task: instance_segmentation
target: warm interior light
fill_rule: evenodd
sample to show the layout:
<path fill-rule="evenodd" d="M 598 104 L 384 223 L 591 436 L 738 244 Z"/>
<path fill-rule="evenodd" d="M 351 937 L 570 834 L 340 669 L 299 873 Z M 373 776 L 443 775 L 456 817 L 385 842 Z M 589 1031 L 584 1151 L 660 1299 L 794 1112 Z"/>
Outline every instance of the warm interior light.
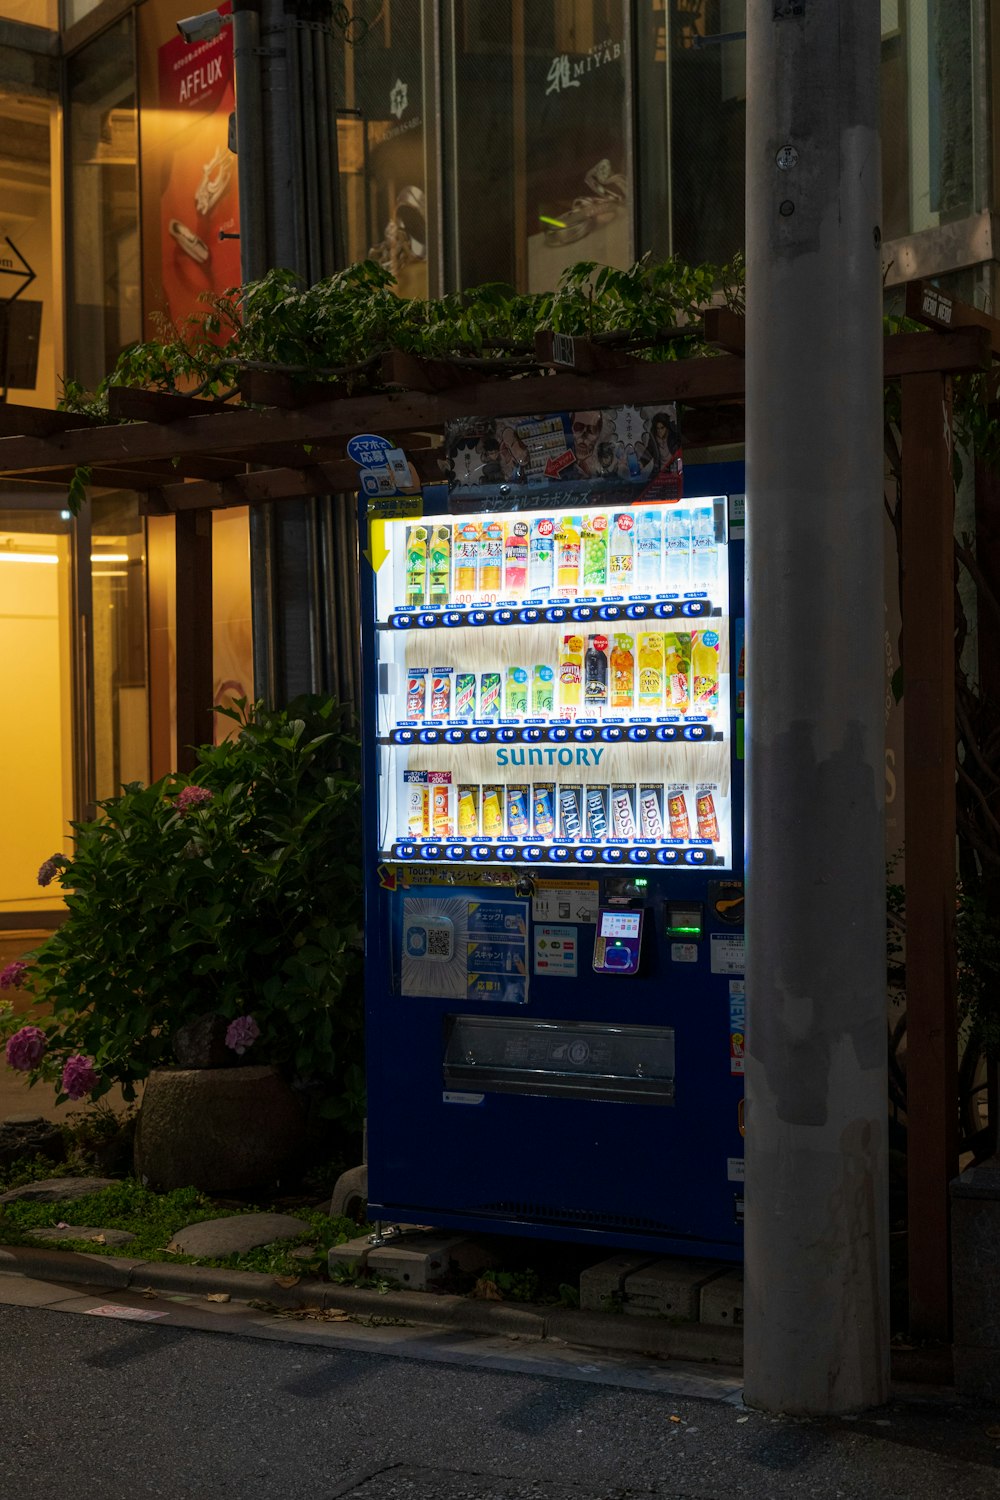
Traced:
<path fill-rule="evenodd" d="M 107 577 L 128 577 L 127 570 L 121 569 L 114 569 L 98 570 L 92 571 L 92 578 Z"/>
<path fill-rule="evenodd" d="M 91 553 L 90 558 L 91 562 L 112 563 L 120 563 L 129 561 L 129 553 L 112 553 Z"/>
<path fill-rule="evenodd" d="M 59 560 L 57 555 L 37 553 L 19 552 L 0 550 L 0 562 L 12 562 L 56 565 Z"/>

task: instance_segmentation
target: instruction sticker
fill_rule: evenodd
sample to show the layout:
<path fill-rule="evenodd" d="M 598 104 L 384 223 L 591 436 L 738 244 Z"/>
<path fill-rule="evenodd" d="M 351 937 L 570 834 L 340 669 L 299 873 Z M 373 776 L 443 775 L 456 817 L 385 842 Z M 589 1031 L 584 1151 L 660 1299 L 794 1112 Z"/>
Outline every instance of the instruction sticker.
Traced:
<path fill-rule="evenodd" d="M 716 974 L 728 974 L 743 975 L 745 971 L 745 940 L 743 934 L 714 933 L 711 937 L 711 973 Z"/>
<path fill-rule="evenodd" d="M 746 1017 L 745 981 L 730 981 L 729 988 L 730 1065 L 731 1074 L 744 1074 Z"/>
<path fill-rule="evenodd" d="M 738 1158 L 732 1157 L 727 1158 L 727 1175 L 729 1181 L 737 1182 L 741 1182 L 745 1181 L 745 1161 L 743 1157 Z"/>
<path fill-rule="evenodd" d="M 543 879 L 536 880 L 531 913 L 536 922 L 574 922 L 596 924 L 599 905 L 599 882 L 581 882 L 568 885 L 563 882 Z"/>
<path fill-rule="evenodd" d="M 527 905 L 525 901 L 476 900 L 467 902 L 467 998 L 507 1003 L 524 1003 L 527 999 Z"/>
<path fill-rule="evenodd" d="M 575 927 L 540 925 L 536 924 L 534 928 L 534 974 L 539 975 L 576 978 L 578 971 L 578 935 Z"/>
<path fill-rule="evenodd" d="M 698 945 L 694 943 L 682 943 L 676 942 L 671 944 L 671 958 L 672 962 L 696 963 L 698 958 Z"/>

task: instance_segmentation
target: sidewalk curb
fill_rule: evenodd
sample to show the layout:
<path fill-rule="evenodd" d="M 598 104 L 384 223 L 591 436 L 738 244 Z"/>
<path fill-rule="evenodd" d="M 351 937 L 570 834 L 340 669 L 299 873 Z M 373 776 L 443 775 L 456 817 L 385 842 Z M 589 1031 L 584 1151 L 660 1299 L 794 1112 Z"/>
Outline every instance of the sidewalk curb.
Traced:
<path fill-rule="evenodd" d="M 227 1292 L 235 1299 L 261 1301 L 281 1308 L 340 1308 L 349 1313 L 401 1320 L 472 1333 L 543 1341 L 547 1339 L 593 1349 L 739 1367 L 743 1353 L 740 1330 L 700 1324 L 675 1324 L 670 1320 L 496 1303 L 450 1295 L 392 1290 L 385 1292 L 304 1280 L 292 1287 L 282 1287 L 265 1273 L 159 1262 L 11 1245 L 0 1249 L 0 1274 L 18 1274 L 42 1281 L 63 1282 L 122 1290 L 194 1293 Z"/>
<path fill-rule="evenodd" d="M 304 1279 L 293 1287 L 283 1287 L 265 1273 L 37 1248 L 30 1246 L 4 1246 L 0 1248 L 0 1275 L 15 1274 L 47 1282 L 70 1283 L 93 1288 L 206 1295 L 210 1292 L 227 1292 L 235 1300 L 262 1302 L 278 1308 L 340 1308 L 353 1315 L 384 1318 L 490 1336 L 542 1341 L 550 1340 L 599 1351 L 741 1368 L 743 1341 L 741 1328 L 571 1309 L 482 1301 L 458 1296 L 400 1290 L 378 1291 Z M 953 1379 L 951 1346 L 924 1349 L 892 1349 L 892 1380 L 920 1385 L 951 1386 Z"/>

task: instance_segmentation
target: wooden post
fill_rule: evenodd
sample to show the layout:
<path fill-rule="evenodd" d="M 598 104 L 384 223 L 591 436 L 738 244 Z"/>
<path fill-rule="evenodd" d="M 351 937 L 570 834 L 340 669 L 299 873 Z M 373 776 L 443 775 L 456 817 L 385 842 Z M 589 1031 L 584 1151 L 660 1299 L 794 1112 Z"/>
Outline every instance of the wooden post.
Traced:
<path fill-rule="evenodd" d="M 949 1212 L 948 1184 L 957 1171 L 957 1046 L 955 912 L 956 893 L 954 495 L 951 468 L 951 380 L 931 372 L 902 377 L 903 633 L 907 1031 L 908 1213 L 909 1312 L 911 1337 L 948 1341 L 950 1321 Z"/>
<path fill-rule="evenodd" d="M 175 522 L 176 612 L 176 690 L 177 770 L 184 772 L 192 770 L 196 763 L 192 747 L 212 742 L 214 734 L 212 706 L 214 687 L 212 600 L 212 513 L 208 510 L 178 512 Z"/>

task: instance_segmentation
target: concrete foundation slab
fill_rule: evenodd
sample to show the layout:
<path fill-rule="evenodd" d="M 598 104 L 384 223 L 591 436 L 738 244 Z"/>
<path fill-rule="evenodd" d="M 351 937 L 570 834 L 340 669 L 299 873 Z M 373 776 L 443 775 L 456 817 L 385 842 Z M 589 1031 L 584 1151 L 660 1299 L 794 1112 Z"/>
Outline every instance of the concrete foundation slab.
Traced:
<path fill-rule="evenodd" d="M 743 1274 L 741 1270 L 730 1270 L 702 1286 L 700 1294 L 700 1323 L 731 1327 L 741 1327 L 743 1322 Z"/>
<path fill-rule="evenodd" d="M 599 1312 L 619 1312 L 623 1304 L 625 1280 L 631 1275 L 654 1263 L 657 1258 L 641 1252 L 616 1254 L 584 1270 L 580 1276 L 580 1310 Z"/>
<path fill-rule="evenodd" d="M 705 1260 L 687 1261 L 670 1258 L 660 1260 L 626 1277 L 623 1290 L 623 1312 L 638 1316 L 660 1316 L 697 1321 L 699 1317 L 701 1288 L 707 1283 L 724 1274 L 724 1267 L 715 1262 Z"/>
<path fill-rule="evenodd" d="M 381 1246 L 372 1246 L 366 1235 L 332 1248 L 327 1255 L 331 1274 L 337 1265 L 354 1264 L 372 1274 L 385 1276 L 408 1290 L 424 1290 L 454 1269 L 472 1274 L 486 1267 L 490 1260 L 480 1245 L 463 1237 L 432 1230 L 416 1230 L 393 1238 Z"/>

